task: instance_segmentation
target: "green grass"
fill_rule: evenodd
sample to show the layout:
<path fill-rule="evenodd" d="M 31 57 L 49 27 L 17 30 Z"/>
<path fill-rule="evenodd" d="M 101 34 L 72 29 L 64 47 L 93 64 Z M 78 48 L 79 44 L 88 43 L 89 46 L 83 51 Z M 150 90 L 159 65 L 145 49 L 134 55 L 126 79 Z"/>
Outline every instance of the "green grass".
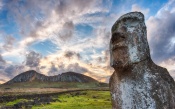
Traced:
<path fill-rule="evenodd" d="M 83 92 L 79 92 L 79 94 L 75 94 L 78 92 L 63 94 L 58 96 L 58 100 L 55 102 L 50 103 L 52 104 L 37 106 L 33 106 L 33 108 L 31 109 L 109 109 L 113 108 L 111 106 L 110 95 L 109 91 L 81 91 Z"/>
<path fill-rule="evenodd" d="M 37 81 L 34 81 L 30 82 L 16 83 L 12 84 L 0 85 L 0 88 L 4 89 L 7 88 L 11 88 L 9 89 L 16 88 L 89 88 L 104 87 L 108 87 L 108 85 L 104 83 L 103 84 L 101 83 L 93 83 L 95 82 L 90 83 L 86 83 L 72 82 L 43 82 Z"/>
<path fill-rule="evenodd" d="M 5 104 L 7 106 L 14 106 L 12 105 L 16 104 L 20 102 L 25 102 L 29 100 L 25 99 L 18 99 L 13 101 L 12 101 Z"/>

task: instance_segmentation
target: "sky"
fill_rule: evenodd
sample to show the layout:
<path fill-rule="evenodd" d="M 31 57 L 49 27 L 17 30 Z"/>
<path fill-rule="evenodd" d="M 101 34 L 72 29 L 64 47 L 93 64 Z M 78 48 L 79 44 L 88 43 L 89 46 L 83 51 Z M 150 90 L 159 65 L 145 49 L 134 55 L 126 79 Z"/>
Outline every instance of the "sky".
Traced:
<path fill-rule="evenodd" d="M 172 77 L 175 78 L 175 0 L 102 0 L 0 0 L 0 83 L 3 83 L 11 79 L 15 76 L 27 70 L 35 70 L 38 72 L 49 76 L 56 75 L 66 72 L 71 71 L 90 76 L 102 82 L 108 82 L 110 77 L 114 70 L 110 67 L 109 45 L 111 34 L 111 27 L 120 16 L 126 13 L 136 11 L 142 12 L 145 17 L 145 21 L 147 28 L 147 36 L 153 61 L 160 66 L 167 68 Z"/>

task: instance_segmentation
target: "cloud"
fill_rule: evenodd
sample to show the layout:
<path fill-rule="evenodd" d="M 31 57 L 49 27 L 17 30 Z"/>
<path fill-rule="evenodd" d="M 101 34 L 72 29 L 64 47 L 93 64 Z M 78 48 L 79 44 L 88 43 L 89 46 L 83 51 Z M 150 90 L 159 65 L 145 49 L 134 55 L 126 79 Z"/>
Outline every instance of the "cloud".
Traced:
<path fill-rule="evenodd" d="M 7 81 L 4 79 L 0 79 L 0 84 L 4 83 L 5 82 Z"/>
<path fill-rule="evenodd" d="M 13 77 L 16 72 L 17 68 L 17 66 L 10 65 L 10 67 L 9 65 L 6 69 L 5 67 L 5 70 L 4 70 L 6 74 L 10 77 Z"/>
<path fill-rule="evenodd" d="M 59 65 L 57 65 L 53 63 L 52 63 L 51 67 L 50 67 L 47 75 L 55 75 L 60 74 L 66 72 L 70 72 L 68 71 L 79 73 L 84 73 L 88 71 L 89 70 L 81 66 L 77 63 L 67 64 L 69 65 L 67 65 L 63 63 L 59 63 Z"/>
<path fill-rule="evenodd" d="M 51 64 L 53 65 L 49 68 L 48 75 L 54 75 L 58 74 L 59 71 L 57 67 L 56 68 L 54 64 Z"/>
<path fill-rule="evenodd" d="M 0 53 L 0 64 L 5 64 L 6 62 L 1 55 Z"/>
<path fill-rule="evenodd" d="M 9 1 L 9 2 L 5 4 L 9 11 L 9 16 L 12 16 L 16 19 L 14 19 L 19 27 L 20 27 L 21 35 L 27 37 L 47 37 L 47 38 L 56 33 L 59 33 L 62 27 L 70 26 L 70 27 L 66 29 L 72 29 L 74 23 L 77 24 L 81 22 L 80 20 L 81 18 L 85 19 L 84 16 L 88 14 L 93 14 L 99 12 L 108 12 L 105 10 L 109 9 L 103 6 L 103 0 L 91 0 L 87 2 L 86 0 L 66 0 L 68 1 L 63 0 L 59 0 L 55 1 L 53 0 L 47 1 L 49 0 L 35 1 L 37 0 L 23 1 L 17 0 L 15 1 Z M 71 35 L 71 31 L 68 31 L 69 35 Z M 26 22 L 31 22 L 29 23 L 26 26 Z M 89 23 L 92 22 L 91 20 Z M 110 0 L 109 3 L 110 5 Z"/>
<path fill-rule="evenodd" d="M 3 7 L 3 3 L 4 2 L 0 1 L 0 11 Z"/>
<path fill-rule="evenodd" d="M 175 64 L 175 56 L 173 57 L 172 57 L 168 59 L 161 62 L 160 65 L 166 68 L 170 71 L 171 71 L 175 70 L 175 66 L 174 68 Z"/>
<path fill-rule="evenodd" d="M 132 7 L 131 11 L 136 11 L 141 12 L 146 16 L 147 16 L 150 10 L 148 8 L 146 9 L 141 8 L 138 4 L 133 4 Z"/>
<path fill-rule="evenodd" d="M 41 54 L 34 51 L 30 51 L 26 56 L 26 64 L 24 65 L 31 67 L 38 67 L 39 66 L 41 57 L 42 57 Z"/>
<path fill-rule="evenodd" d="M 41 66 L 40 69 L 45 69 L 47 67 L 45 66 Z"/>
<path fill-rule="evenodd" d="M 11 79 L 12 78 L 18 74 L 22 73 L 23 72 L 28 70 L 28 68 L 27 68 L 23 65 L 13 65 L 7 64 L 9 65 L 6 65 L 4 69 L 0 70 L 2 71 L 1 74 L 2 75 Z"/>
<path fill-rule="evenodd" d="M 87 2 L 86 0 L 66 0 L 68 1 L 60 0 L 57 1 L 53 0 L 50 1 L 46 0 L 38 1 L 35 0 L 25 1 L 18 0 L 14 1 L 7 1 L 4 5 L 8 11 L 8 16 L 7 16 L 9 20 L 15 22 L 17 26 L 19 31 L 19 35 L 22 37 L 20 41 L 15 42 L 15 46 L 18 46 L 18 48 L 14 48 L 9 51 L 2 52 L 3 56 L 11 56 L 20 57 L 21 54 L 25 54 L 25 53 L 32 43 L 41 42 L 45 40 L 49 40 L 51 41 L 59 47 L 57 48 L 64 50 L 64 52 L 68 48 L 73 45 L 73 49 L 81 50 L 92 47 L 90 46 L 92 45 L 84 44 L 83 45 L 82 40 L 86 40 L 86 38 L 81 39 L 83 38 L 75 31 L 75 27 L 79 24 L 84 24 L 91 25 L 95 22 L 102 22 L 107 21 L 102 17 L 106 17 L 105 13 L 108 13 L 109 9 L 110 9 L 111 1 L 109 0 L 106 2 L 103 0 L 91 0 Z M 102 13 L 101 16 L 94 15 L 97 13 Z M 9 46 L 3 47 L 7 48 L 12 48 L 12 44 Z M 103 5 L 104 1 L 107 4 Z M 77 40 L 76 44 L 73 42 Z M 88 18 L 89 20 L 86 19 Z M 98 25 L 100 24 L 95 24 Z"/>
<path fill-rule="evenodd" d="M 175 16 L 174 5 L 175 7 L 175 2 L 174 0 L 170 0 L 159 10 L 158 11 L 155 16 L 150 16 L 146 22 L 147 28 L 148 41 L 150 46 L 151 54 L 151 56 L 154 62 L 163 67 L 167 68 L 167 69 L 172 77 L 175 78 L 175 57 L 175 20 L 174 21 Z"/>
<path fill-rule="evenodd" d="M 64 56 L 65 57 L 69 59 L 73 58 L 73 56 L 77 57 L 79 60 L 81 57 L 82 56 L 78 53 L 71 51 L 65 51 Z"/>
<path fill-rule="evenodd" d="M 88 69 L 85 68 L 81 66 L 77 63 L 73 63 L 75 64 L 69 64 L 67 68 L 69 71 L 78 72 L 76 73 L 81 73 L 88 72 Z"/>
<path fill-rule="evenodd" d="M 93 40 L 97 47 L 106 47 L 104 48 L 108 49 L 111 35 L 111 33 L 106 27 L 103 27 L 96 29 L 94 34 L 96 35 L 94 36 L 98 36 L 97 37 L 93 39 Z"/>
<path fill-rule="evenodd" d="M 175 80 L 175 70 L 171 70 L 169 71 L 174 80 Z"/>
<path fill-rule="evenodd" d="M 174 21 L 175 16 L 175 12 L 170 12 L 173 10 L 167 10 L 167 7 L 174 7 L 175 5 L 174 1 L 172 4 L 167 3 L 164 7 L 159 10 L 156 16 L 152 16 L 148 19 L 146 23 L 147 25 L 148 35 L 148 39 L 150 46 L 152 56 L 153 60 L 157 63 L 159 63 L 174 56 L 175 54 L 175 20 Z"/>
<path fill-rule="evenodd" d="M 160 66 L 167 68 L 167 69 L 172 77 L 175 79 L 175 66 L 174 68 L 175 64 L 175 56 L 170 58 L 166 60 L 165 60 L 160 63 Z"/>
<path fill-rule="evenodd" d="M 4 37 L 4 43 L 2 47 L 4 50 L 9 51 L 14 48 L 13 47 L 13 46 L 15 42 L 15 38 L 12 36 L 8 36 Z"/>
<path fill-rule="evenodd" d="M 62 28 L 58 34 L 61 40 L 66 41 L 70 39 L 73 35 L 74 31 L 74 25 L 72 21 L 68 21 L 64 23 Z"/>
<path fill-rule="evenodd" d="M 60 74 L 64 72 L 73 71 L 79 73 L 86 74 L 84 75 L 89 75 L 92 77 L 97 79 L 98 80 L 108 81 L 103 78 L 110 76 L 113 71 L 113 70 L 109 65 L 109 54 L 107 50 L 105 50 L 101 52 L 96 54 L 90 55 L 95 58 L 91 59 L 93 60 L 84 60 L 86 59 L 86 55 L 81 54 L 82 58 L 78 58 L 76 52 L 68 51 L 58 51 L 58 53 L 56 53 L 49 55 L 45 58 L 42 58 L 40 61 L 40 66 L 44 66 L 44 69 L 40 69 L 41 73 L 48 75 L 55 75 Z M 98 62 L 98 58 L 100 57 L 102 58 L 102 62 Z M 65 56 L 66 53 L 66 58 Z"/>
<path fill-rule="evenodd" d="M 1 84 L 8 81 L 10 79 L 7 75 L 3 75 L 4 72 L 1 70 L 0 71 L 1 74 L 0 79 L 0 84 Z"/>

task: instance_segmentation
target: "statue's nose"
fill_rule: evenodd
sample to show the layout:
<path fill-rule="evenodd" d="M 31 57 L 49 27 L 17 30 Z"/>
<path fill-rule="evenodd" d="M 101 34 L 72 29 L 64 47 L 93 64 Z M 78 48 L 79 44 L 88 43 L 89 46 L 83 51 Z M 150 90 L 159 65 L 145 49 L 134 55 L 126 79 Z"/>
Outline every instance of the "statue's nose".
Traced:
<path fill-rule="evenodd" d="M 123 32 L 116 32 L 112 33 L 112 36 L 111 41 L 112 43 L 120 41 L 121 39 L 125 39 L 126 38 Z"/>

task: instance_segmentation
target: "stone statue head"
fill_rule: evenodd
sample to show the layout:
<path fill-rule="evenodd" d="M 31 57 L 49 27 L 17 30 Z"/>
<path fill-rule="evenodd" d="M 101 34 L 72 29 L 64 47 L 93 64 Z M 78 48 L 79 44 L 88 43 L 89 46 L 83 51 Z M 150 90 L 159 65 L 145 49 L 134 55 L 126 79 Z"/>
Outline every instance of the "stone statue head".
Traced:
<path fill-rule="evenodd" d="M 150 58 L 149 48 L 148 44 L 147 39 L 146 27 L 144 21 L 144 15 L 140 12 L 130 12 L 120 17 L 115 23 L 112 27 L 111 31 L 112 35 L 110 42 L 110 64 L 114 69 L 119 68 L 123 68 L 130 67 L 130 66 L 148 58 Z"/>

